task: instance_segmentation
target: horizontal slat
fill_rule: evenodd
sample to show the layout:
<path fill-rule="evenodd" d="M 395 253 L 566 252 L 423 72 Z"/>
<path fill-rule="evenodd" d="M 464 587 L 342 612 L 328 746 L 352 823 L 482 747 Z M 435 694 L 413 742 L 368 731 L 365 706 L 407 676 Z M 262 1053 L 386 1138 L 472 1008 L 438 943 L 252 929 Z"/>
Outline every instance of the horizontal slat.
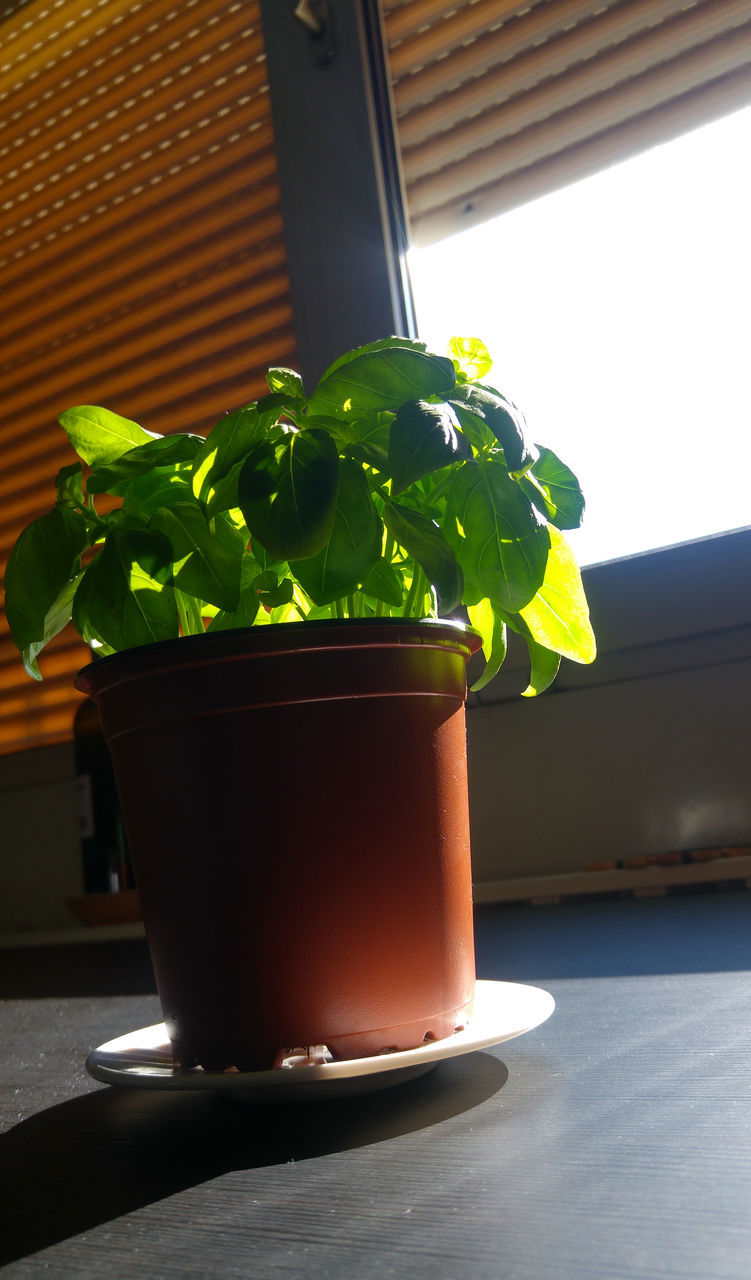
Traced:
<path fill-rule="evenodd" d="M 584 140 L 593 134 L 593 127 L 599 133 L 671 101 L 704 84 L 714 76 L 719 78 L 735 70 L 745 71 L 751 55 L 751 27 L 739 29 L 707 46 L 671 61 L 604 92 L 596 99 L 585 101 L 551 118 L 535 112 L 534 107 L 520 108 L 516 121 L 531 117 L 534 123 L 523 132 L 520 124 L 519 131 L 422 180 L 408 182 L 410 205 L 413 218 L 487 185 L 490 174 L 496 182 L 512 172 Z M 405 157 L 405 167 L 409 175 L 409 163 Z"/>
<path fill-rule="evenodd" d="M 269 113 L 266 94 L 240 94 L 241 72 L 232 87 L 237 98 L 230 114 L 226 112 L 226 97 L 218 90 L 187 105 L 184 111 L 170 121 L 170 129 L 162 136 L 151 136 L 152 117 L 142 118 L 139 125 L 119 135 L 117 122 L 106 132 L 107 137 L 96 149 L 74 148 L 65 168 L 42 174 L 39 183 L 32 187 L 27 197 L 6 201 L 0 210 L 6 223 L 2 241 L 11 240 L 18 231 L 53 215 L 63 221 L 72 206 L 84 199 L 101 200 L 111 198 L 113 192 L 147 184 L 156 174 L 156 180 L 163 181 L 173 168 L 195 163 L 197 155 L 204 154 L 213 146 L 221 149 L 228 135 L 247 133 L 268 123 Z"/>
<path fill-rule="evenodd" d="M 90 46 L 71 50 L 62 65 L 53 64 L 44 84 L 35 79 L 15 93 L 11 105 L 9 92 L 0 89 L 0 143 L 8 136 L 41 128 L 52 118 L 66 117 L 84 97 L 90 100 L 89 105 L 106 96 L 123 79 L 128 80 L 144 66 L 152 69 L 152 78 L 170 73 L 195 51 L 196 56 L 206 57 L 206 46 L 219 47 L 224 43 L 242 41 L 243 60 L 262 56 L 263 48 L 260 30 L 248 26 L 248 12 L 243 4 L 233 4 L 216 11 L 196 14 L 193 6 L 183 4 L 179 9 L 168 3 L 162 16 L 144 27 L 142 8 L 135 11 L 117 33 L 117 43 L 104 42 L 101 51 L 93 58 Z"/>
<path fill-rule="evenodd" d="M 389 60 L 392 75 L 396 80 L 408 69 L 444 55 L 453 49 L 471 40 L 479 39 L 522 9 L 530 6 L 520 5 L 517 0 L 475 0 L 475 3 L 447 6 L 448 13 L 446 17 L 404 39 L 392 49 Z M 391 34 L 395 28 L 387 23 L 387 34 Z"/>
<path fill-rule="evenodd" d="M 484 148 L 503 145 L 503 140 L 543 121 L 550 138 L 549 152 L 561 145 L 558 118 L 565 116 L 566 141 L 572 142 L 655 106 L 739 66 L 751 57 L 751 27 L 747 0 L 713 0 L 711 8 L 703 6 L 682 17 L 681 21 L 662 24 L 581 64 L 534 85 L 534 66 L 510 67 L 507 77 L 499 77 L 498 92 L 504 92 L 507 80 L 510 100 L 488 106 L 485 111 L 403 152 L 403 166 L 408 186 L 426 175 L 440 170 L 444 176 L 448 167 Z M 570 108 L 578 108 L 575 122 Z"/>
<path fill-rule="evenodd" d="M 153 240 L 146 248 L 151 252 L 136 264 L 128 255 L 118 261 L 105 285 L 101 285 L 97 273 L 83 273 L 76 267 L 72 272 L 68 263 L 59 264 L 65 273 L 60 281 L 44 278 L 45 289 L 33 301 L 33 318 L 16 326 L 14 336 L 2 344 L 3 368 L 44 351 L 48 343 L 59 341 L 61 333 L 71 332 L 85 324 L 102 323 L 113 309 L 113 299 L 119 312 L 163 290 L 176 287 L 188 262 L 212 264 L 212 258 L 230 259 L 244 251 L 257 253 L 260 265 L 266 270 L 285 262 L 285 249 L 281 234 L 281 215 L 278 210 L 256 222 L 238 217 L 243 210 L 222 204 L 218 224 L 198 225 L 193 223 L 182 229 L 183 235 L 170 234 L 168 253 L 160 241 Z M 14 292 L 7 291 L 5 304 L 14 308 Z M 33 300 L 29 299 L 16 312 L 22 317 Z M 199 234 L 208 230 L 210 234 L 205 239 L 197 241 Z M 186 258 L 186 246 L 191 256 Z"/>
<path fill-rule="evenodd" d="M 591 81 L 598 92 L 604 76 L 609 84 L 638 72 L 697 43 L 702 43 L 748 17 L 748 0 L 713 1 L 712 9 L 697 10 L 692 21 L 680 24 L 680 36 L 676 39 L 676 27 L 667 21 L 683 8 L 683 0 L 631 0 L 630 5 L 607 9 L 555 38 L 515 56 L 502 56 L 500 48 L 485 74 L 474 73 L 452 92 L 444 91 L 439 99 L 408 113 L 399 123 L 400 144 L 406 150 L 473 118 L 521 93 L 540 87 L 552 80 L 558 89 L 577 77 L 574 89 L 578 98 L 589 95 Z M 650 17 L 649 29 L 645 32 L 646 19 Z M 510 124 L 503 132 L 514 131 Z M 481 41 L 481 49 L 491 41 Z"/>
<path fill-rule="evenodd" d="M 154 181 L 136 193 L 129 189 L 93 206 L 90 201 L 77 216 L 57 223 L 50 229 L 31 228 L 26 241 L 1 261 L 4 290 L 23 280 L 34 290 L 40 277 L 46 282 L 52 272 L 62 266 L 69 272 L 71 259 L 86 269 L 100 263 L 106 268 L 107 259 L 125 253 L 138 253 L 139 246 L 192 221 L 198 221 L 220 201 L 253 200 L 258 202 L 250 208 L 249 221 L 258 208 L 279 205 L 271 130 L 267 125 L 249 134 L 226 139 L 224 145 L 199 157 L 196 163 L 169 175 L 169 181 Z M 136 197 L 138 213 L 136 218 L 133 205 Z"/>
<path fill-rule="evenodd" d="M 476 225 L 560 187 L 579 180 L 637 154 L 654 145 L 671 140 L 686 131 L 720 117 L 751 102 L 751 69 L 743 65 L 739 70 L 645 114 L 627 119 L 624 123 L 550 155 L 543 154 L 538 162 L 516 167 L 511 163 L 503 179 L 483 183 L 482 165 L 478 166 L 476 185 L 454 197 L 436 204 L 420 217 L 413 216 L 411 238 L 414 245 L 426 245 Z"/>

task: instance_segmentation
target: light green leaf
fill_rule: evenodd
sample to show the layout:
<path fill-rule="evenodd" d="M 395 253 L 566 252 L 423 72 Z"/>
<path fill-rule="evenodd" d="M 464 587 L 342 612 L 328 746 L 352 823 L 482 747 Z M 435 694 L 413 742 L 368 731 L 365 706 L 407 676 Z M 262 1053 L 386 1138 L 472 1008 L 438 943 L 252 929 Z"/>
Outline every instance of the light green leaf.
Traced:
<path fill-rule="evenodd" d="M 560 655 L 546 648 L 529 637 L 525 637 L 531 660 L 531 670 L 529 683 L 521 695 L 527 697 L 537 696 L 546 690 L 553 682 L 559 670 L 561 659 Z"/>
<path fill-rule="evenodd" d="M 479 692 L 494 678 L 505 660 L 507 649 L 507 630 L 505 621 L 499 613 L 494 610 L 491 601 L 485 598 L 477 604 L 468 608 L 468 613 L 471 625 L 481 633 L 483 651 L 486 661 L 485 669 L 471 687 L 473 692 Z"/>
<path fill-rule="evenodd" d="M 131 449 L 160 437 L 154 433 L 150 433 L 137 424 L 105 408 L 93 406 L 79 406 L 63 411 L 59 416 L 59 422 L 68 435 L 74 449 L 89 466 L 98 467 L 109 464 Z"/>
<path fill-rule="evenodd" d="M 451 337 L 448 346 L 448 353 L 458 371 L 469 381 L 476 381 L 484 378 L 491 369 L 493 362 L 484 343 L 479 338 L 457 337 Z"/>
<path fill-rule="evenodd" d="M 544 580 L 534 598 L 518 611 L 535 642 L 576 662 L 587 664 L 593 662 L 596 655 L 596 643 L 590 620 L 588 607 L 577 562 L 563 535 L 552 524 L 549 528 L 551 544 Z"/>
<path fill-rule="evenodd" d="M 279 393 L 297 400 L 304 399 L 304 388 L 302 379 L 299 373 L 287 367 L 270 368 L 266 375 L 267 384 L 271 393 Z"/>

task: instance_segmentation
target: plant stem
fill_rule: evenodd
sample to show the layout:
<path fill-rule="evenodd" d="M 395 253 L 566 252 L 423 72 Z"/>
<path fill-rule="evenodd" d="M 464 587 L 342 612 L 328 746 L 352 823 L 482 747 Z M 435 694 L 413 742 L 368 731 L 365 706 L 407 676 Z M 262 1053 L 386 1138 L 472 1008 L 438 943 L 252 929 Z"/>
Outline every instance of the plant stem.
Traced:
<path fill-rule="evenodd" d="M 346 615 L 345 614 L 344 607 L 341 599 L 337 599 L 334 603 L 333 607 L 335 612 L 335 617 L 338 619 L 344 619 Z"/>
<path fill-rule="evenodd" d="M 184 636 L 190 634 L 189 623 L 185 598 L 179 589 L 175 588 L 174 593 L 180 620 L 181 631 Z"/>

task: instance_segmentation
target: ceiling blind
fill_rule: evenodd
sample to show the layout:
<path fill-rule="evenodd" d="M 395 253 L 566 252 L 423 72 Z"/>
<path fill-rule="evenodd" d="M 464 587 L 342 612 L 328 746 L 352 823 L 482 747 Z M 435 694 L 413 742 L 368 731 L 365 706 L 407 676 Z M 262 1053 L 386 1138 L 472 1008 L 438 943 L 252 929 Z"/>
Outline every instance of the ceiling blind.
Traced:
<path fill-rule="evenodd" d="M 751 102 L 751 8 L 747 0 L 528 0 L 524 3 L 507 0 L 382 0 L 413 244 L 425 244 L 459 231 Z"/>
<path fill-rule="evenodd" d="M 73 458 L 56 418 L 63 408 L 82 403 L 102 404 L 154 431 L 206 431 L 222 414 L 265 391 L 264 370 L 271 364 L 294 364 L 294 340 L 258 0 L 0 0 L 0 269 L 3 286 L 0 358 L 0 570 L 21 527 L 53 505 L 55 471 Z M 40 660 L 45 682 L 36 685 L 26 676 L 3 619 L 0 628 L 0 752 L 67 738 L 79 697 L 72 688 L 72 674 L 89 659 L 86 647 L 69 639 L 56 641 Z"/>

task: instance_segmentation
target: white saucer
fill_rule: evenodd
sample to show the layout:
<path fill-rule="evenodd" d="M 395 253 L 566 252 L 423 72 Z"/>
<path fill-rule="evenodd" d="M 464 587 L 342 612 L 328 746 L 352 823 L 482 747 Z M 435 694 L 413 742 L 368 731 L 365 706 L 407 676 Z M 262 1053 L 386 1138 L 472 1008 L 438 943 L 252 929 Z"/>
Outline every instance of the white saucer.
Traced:
<path fill-rule="evenodd" d="M 94 1078 L 107 1084 L 156 1090 L 200 1090 L 235 1092 L 258 1101 L 305 1099 L 309 1097 L 338 1097 L 381 1089 L 407 1081 L 431 1069 L 442 1060 L 484 1048 L 524 1034 L 544 1022 L 554 1011 L 554 999 L 548 992 L 528 985 L 482 980 L 477 982 L 472 1015 L 466 1028 L 445 1039 L 430 1042 L 410 1050 L 345 1061 L 294 1062 L 268 1070 L 252 1072 L 211 1072 L 198 1068 L 185 1070 L 174 1063 L 164 1024 L 147 1027 L 109 1041 L 90 1054 L 85 1065 Z"/>

